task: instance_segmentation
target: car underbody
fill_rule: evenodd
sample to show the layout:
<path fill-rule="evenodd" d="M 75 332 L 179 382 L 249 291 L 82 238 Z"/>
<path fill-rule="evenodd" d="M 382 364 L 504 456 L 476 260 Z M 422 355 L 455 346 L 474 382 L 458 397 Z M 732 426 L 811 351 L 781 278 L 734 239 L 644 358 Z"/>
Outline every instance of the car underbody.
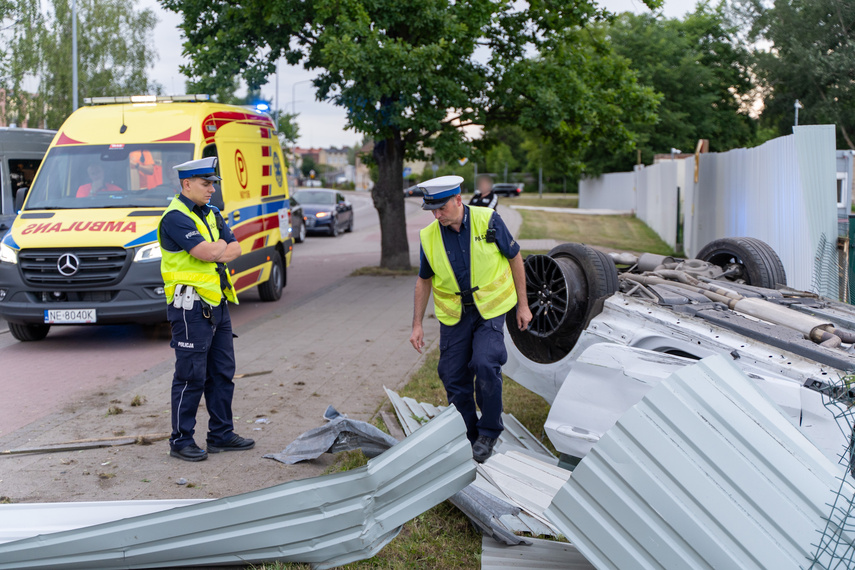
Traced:
<path fill-rule="evenodd" d="M 855 368 L 855 307 L 786 288 L 782 264 L 768 245 L 748 237 L 715 241 L 700 252 L 699 259 L 684 260 L 654 255 L 605 254 L 579 244 L 565 244 L 546 254 L 526 258 L 529 303 L 535 316 L 530 331 L 519 332 L 509 314 L 506 340 L 509 356 L 505 374 L 546 399 L 552 405 L 545 427 L 552 444 L 572 463 L 586 455 L 608 429 L 637 402 L 672 373 L 703 358 L 718 354 L 731 359 L 827 457 L 836 461 L 851 434 L 842 434 L 834 416 L 824 405 L 829 397 L 851 403 L 852 395 L 845 380 Z"/>

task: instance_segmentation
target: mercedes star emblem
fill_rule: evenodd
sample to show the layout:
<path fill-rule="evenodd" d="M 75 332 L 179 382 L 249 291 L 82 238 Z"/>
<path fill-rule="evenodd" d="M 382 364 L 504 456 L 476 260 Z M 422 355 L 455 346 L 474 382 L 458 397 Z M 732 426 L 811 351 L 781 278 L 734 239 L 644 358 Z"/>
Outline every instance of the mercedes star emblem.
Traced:
<path fill-rule="evenodd" d="M 78 271 L 80 266 L 80 261 L 78 257 L 71 253 L 65 253 L 60 256 L 57 262 L 57 268 L 60 274 L 67 277 L 75 275 Z"/>

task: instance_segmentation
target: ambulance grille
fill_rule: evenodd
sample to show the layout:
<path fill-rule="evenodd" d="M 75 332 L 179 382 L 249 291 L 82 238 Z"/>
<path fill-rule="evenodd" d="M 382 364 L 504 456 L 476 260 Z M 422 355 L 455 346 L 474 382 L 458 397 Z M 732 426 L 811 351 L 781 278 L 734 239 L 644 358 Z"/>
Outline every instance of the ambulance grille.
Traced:
<path fill-rule="evenodd" d="M 76 249 L 22 249 L 18 256 L 18 263 L 25 283 L 32 285 L 55 285 L 59 286 L 78 285 L 89 286 L 109 284 L 118 280 L 126 264 L 127 252 L 122 248 L 80 248 Z"/>

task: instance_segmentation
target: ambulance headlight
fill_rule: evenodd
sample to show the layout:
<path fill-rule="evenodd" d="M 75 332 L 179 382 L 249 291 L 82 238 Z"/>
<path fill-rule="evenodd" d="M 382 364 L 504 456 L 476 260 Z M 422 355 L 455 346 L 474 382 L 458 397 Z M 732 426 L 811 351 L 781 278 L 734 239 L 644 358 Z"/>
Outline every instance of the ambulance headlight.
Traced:
<path fill-rule="evenodd" d="M 0 262 L 13 264 L 17 264 L 17 255 L 16 251 L 4 243 L 0 242 Z"/>
<path fill-rule="evenodd" d="M 139 248 L 134 257 L 134 262 L 146 262 L 160 260 L 162 256 L 159 242 L 156 242 Z"/>

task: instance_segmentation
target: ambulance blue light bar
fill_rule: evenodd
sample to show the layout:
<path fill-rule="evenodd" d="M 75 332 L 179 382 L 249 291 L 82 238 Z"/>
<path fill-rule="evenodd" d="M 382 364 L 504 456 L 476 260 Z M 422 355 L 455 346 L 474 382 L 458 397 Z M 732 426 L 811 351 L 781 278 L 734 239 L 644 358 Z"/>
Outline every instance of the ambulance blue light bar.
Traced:
<path fill-rule="evenodd" d="M 206 102 L 211 100 L 211 96 L 207 94 L 189 94 L 185 95 L 142 95 L 109 97 L 98 97 L 84 98 L 84 104 L 89 105 L 120 104 L 159 103 L 184 102 Z"/>

